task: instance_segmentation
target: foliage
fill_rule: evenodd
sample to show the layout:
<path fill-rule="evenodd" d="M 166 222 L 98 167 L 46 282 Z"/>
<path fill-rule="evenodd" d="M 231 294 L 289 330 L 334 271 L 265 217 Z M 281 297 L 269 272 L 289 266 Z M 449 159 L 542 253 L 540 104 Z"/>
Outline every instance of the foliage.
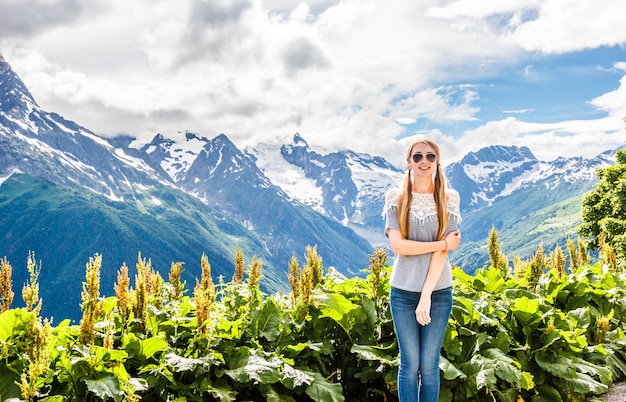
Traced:
<path fill-rule="evenodd" d="M 171 264 L 170 282 L 163 282 L 151 267 L 150 261 L 138 256 L 137 275 L 131 288 L 126 265 L 120 268 L 115 286 L 116 296 L 100 297 L 98 288 L 100 255 L 96 255 L 86 266 L 82 308 L 84 324 L 77 326 L 66 320 L 53 327 L 40 317 L 37 276 L 39 269 L 32 254 L 27 261 L 32 278 L 23 294 L 29 297 L 28 308 L 12 308 L 0 314 L 0 400 L 79 401 L 127 401 L 150 400 L 177 401 L 395 401 L 398 355 L 388 301 L 390 270 L 387 251 L 380 249 L 371 255 L 367 278 L 345 278 L 331 268 L 316 286 L 311 285 L 322 263 L 313 246 L 307 249 L 302 269 L 294 255 L 289 266 L 293 295 L 266 295 L 257 287 L 263 264 L 255 257 L 251 259 L 247 280 L 213 283 L 208 257 L 202 256 L 202 271 L 192 295 L 187 295 L 179 282 L 183 263 Z M 483 267 L 471 275 L 456 267 L 453 310 L 442 350 L 442 401 L 582 401 L 586 395 L 605 393 L 609 384 L 626 376 L 626 301 L 625 274 L 600 263 L 571 265 L 569 270 L 551 266 L 541 249 L 530 262 L 515 259 L 515 275 L 510 275 L 500 267 Z M 239 250 L 234 258 L 243 261 Z"/>
<path fill-rule="evenodd" d="M 626 149 L 616 151 L 616 164 L 608 167 L 597 170 L 599 181 L 596 187 L 583 198 L 582 207 L 583 222 L 579 228 L 579 235 L 590 238 L 593 247 L 600 248 L 604 244 L 613 249 L 617 257 L 623 263 L 626 259 Z"/>
<path fill-rule="evenodd" d="M 498 233 L 494 226 L 489 232 L 488 243 L 487 247 L 490 255 L 491 266 L 495 267 L 501 270 L 504 276 L 506 276 L 508 272 L 508 266 L 507 259 L 503 252 L 500 249 L 498 241 Z"/>
<path fill-rule="evenodd" d="M 12 268 L 8 261 L 6 257 L 5 257 L 0 260 L 0 313 L 9 309 L 13 301 L 14 295 L 12 288 Z"/>
<path fill-rule="evenodd" d="M 560 183 L 557 191 L 545 191 L 553 186 L 547 183 L 540 187 L 530 187 L 518 190 L 514 196 L 497 199 L 487 208 L 472 212 L 463 217 L 463 241 L 454 254 L 454 261 L 470 273 L 483 266 L 490 264 L 490 256 L 486 247 L 491 228 L 498 230 L 498 239 L 503 252 L 512 255 L 516 254 L 524 258 L 528 258 L 535 253 L 540 244 L 559 244 L 564 248 L 568 237 L 574 238 L 578 236 L 576 228 L 582 222 L 581 213 L 581 200 L 584 194 L 592 189 L 596 181 L 583 183 L 576 181 L 571 183 Z"/>

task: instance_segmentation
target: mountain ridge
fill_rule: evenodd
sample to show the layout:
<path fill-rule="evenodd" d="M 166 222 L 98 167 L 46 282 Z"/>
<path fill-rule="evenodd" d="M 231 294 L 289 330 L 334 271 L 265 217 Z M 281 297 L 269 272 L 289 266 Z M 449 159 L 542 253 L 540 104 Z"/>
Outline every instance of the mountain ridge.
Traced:
<path fill-rule="evenodd" d="M 25 260 L 31 249 L 44 261 L 54 261 L 54 277 L 73 277 L 78 285 L 82 282 L 80 274 L 89 258 L 84 253 L 112 253 L 103 259 L 114 263 L 103 270 L 108 279 L 124 262 L 133 271 L 138 254 L 155 259 L 155 269 L 165 278 L 171 262 L 181 260 L 196 270 L 184 272 L 184 279 L 190 284 L 200 273 L 197 264 L 202 253 L 207 252 L 214 276 L 228 278 L 234 273 L 234 251 L 239 247 L 244 251 L 246 261 L 257 256 L 263 263 L 262 289 L 269 291 L 288 290 L 286 271 L 290 258 L 297 253 L 304 253 L 307 245 L 315 245 L 327 266 L 334 265 L 346 275 L 358 274 L 368 263 L 371 246 L 349 229 L 303 206 L 294 206 L 285 201 L 285 195 L 263 178 L 262 173 L 223 135 L 212 140 L 204 139 L 206 145 L 186 170 L 172 175 L 148 153 L 132 147 L 133 139 L 128 136 L 107 140 L 73 122 L 41 109 L 7 63 L 3 59 L 0 63 L 0 86 L 7 96 L 0 98 L 0 156 L 3 162 L 0 166 L 0 198 L 3 202 L 0 212 L 0 224 L 5 230 L 0 247 L 0 254 L 14 261 Z M 43 310 L 44 314 L 77 316 L 79 300 L 67 311 L 62 295 L 54 292 L 53 278 L 42 273 L 42 294 L 48 302 Z M 257 202 L 269 213 L 251 227 L 236 206 Z M 248 190 L 270 188 L 274 190 L 243 197 L 244 191 L 234 194 L 225 190 L 241 186 L 245 180 L 251 180 Z M 62 253 L 68 238 L 90 250 L 72 249 L 74 256 Z M 26 283 L 26 270 L 15 269 L 14 276 L 15 283 Z M 80 254 L 86 260 L 77 266 L 76 258 Z M 172 260 L 168 262 L 163 257 L 169 250 Z M 91 247 L 89 241 L 94 239 L 100 247 Z M 290 224 L 282 226 L 272 223 L 286 221 Z M 216 153 L 206 147 L 215 144 Z M 248 170 L 238 168 L 237 164 L 248 166 Z M 226 156 L 218 161 L 211 158 Z M 247 173 L 257 174 L 252 179 Z M 52 203 L 45 198 L 57 200 Z"/>
<path fill-rule="evenodd" d="M 199 254 L 207 252 L 215 275 L 229 279 L 234 265 L 234 248 L 241 247 L 249 261 L 251 254 L 264 260 L 264 289 L 268 291 L 288 290 L 286 270 L 291 257 L 304 252 L 305 246 L 316 245 L 326 267 L 333 266 L 345 276 L 363 275 L 370 254 L 376 247 L 389 247 L 384 235 L 382 214 L 385 190 L 401 182 L 403 172 L 379 156 L 345 150 L 333 151 L 313 149 L 299 132 L 275 142 L 260 143 L 240 150 L 223 132 L 212 139 L 186 130 L 167 136 L 159 132 L 146 144 L 129 135 L 106 139 L 56 114 L 43 111 L 3 58 L 0 63 L 0 140 L 0 227 L 7 228 L 0 244 L 0 253 L 18 261 L 27 258 L 29 238 L 37 245 L 36 255 L 54 261 L 56 276 L 66 278 L 70 272 L 79 284 L 89 254 L 110 252 L 114 264 L 105 270 L 108 280 L 124 261 L 132 268 L 135 264 L 128 256 L 134 250 L 149 258 L 153 253 L 158 270 L 165 276 L 170 262 L 181 259 L 191 268 L 184 276 L 189 284 L 198 276 Z M 450 184 L 461 194 L 464 242 L 452 255 L 457 265 L 478 267 L 488 259 L 484 243 L 492 226 L 501 231 L 505 251 L 514 253 L 532 246 L 544 235 L 556 244 L 575 234 L 577 214 L 573 207 L 594 184 L 596 169 L 613 163 L 612 150 L 591 158 L 558 158 L 553 161 L 538 161 L 528 147 L 494 145 L 469 154 L 444 168 Z M 68 247 L 77 255 L 54 256 L 55 251 L 66 246 L 64 235 L 89 250 Z M 78 227 L 101 243 L 85 243 L 81 237 L 73 237 Z M 519 239 L 530 232 L 536 237 L 520 244 Z M 64 302 L 50 292 L 45 297 L 55 303 Z M 17 270 L 16 282 L 25 280 L 24 270 Z M 39 234 L 30 227 L 45 227 Z M 166 260 L 167 250 L 172 251 L 171 261 Z M 41 279 L 60 285 L 45 275 Z M 45 201 L 44 193 L 54 202 Z"/>

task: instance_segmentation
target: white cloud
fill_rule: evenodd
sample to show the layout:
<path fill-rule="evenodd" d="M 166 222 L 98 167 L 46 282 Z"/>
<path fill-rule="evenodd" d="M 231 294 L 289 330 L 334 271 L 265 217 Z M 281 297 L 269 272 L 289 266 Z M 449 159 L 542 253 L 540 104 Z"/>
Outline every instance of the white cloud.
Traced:
<path fill-rule="evenodd" d="M 196 131 L 207 138 L 223 132 L 241 147 L 267 138 L 301 133 L 311 145 L 355 149 L 397 160 L 414 134 L 409 126 L 418 119 L 446 123 L 475 121 L 481 102 L 479 88 L 464 83 L 488 79 L 514 66 L 532 78 L 534 52 L 559 53 L 594 47 L 626 44 L 626 33 L 618 16 L 622 0 L 581 1 L 539 0 L 488 2 L 483 0 L 435 1 L 322 0 L 300 1 L 278 0 L 93 0 L 88 7 L 75 0 L 10 0 L 0 5 L 0 50 L 27 85 L 40 105 L 107 137 L 124 132 L 147 139 L 159 132 Z M 553 157 L 555 151 L 581 153 L 573 147 L 595 137 L 598 148 L 612 144 L 624 110 L 623 78 L 620 89 L 588 101 L 609 117 L 588 124 L 580 119 L 546 126 L 510 118 L 487 123 L 455 139 L 435 131 L 427 132 L 455 156 L 466 150 L 497 143 L 527 143 L 535 153 Z M 8 14 L 13 20 L 26 21 L 23 26 L 9 23 Z M 575 134 L 576 141 L 562 139 Z"/>
<path fill-rule="evenodd" d="M 616 148 L 624 143 L 623 126 L 615 119 L 610 117 L 593 120 L 577 120 L 554 123 L 532 123 L 521 121 L 512 117 L 503 120 L 490 122 L 473 130 L 466 132 L 453 149 L 453 160 L 457 160 L 469 151 L 475 151 L 481 148 L 495 144 L 507 145 L 528 146 L 539 160 L 552 160 L 559 156 L 577 156 L 593 157 L 607 150 Z"/>
<path fill-rule="evenodd" d="M 527 21 L 522 21 L 511 35 L 511 40 L 527 50 L 536 50 L 546 53 L 560 53 L 606 46 L 623 45 L 626 41 L 626 31 L 623 27 L 624 21 L 618 2 L 610 0 L 587 1 L 583 0 L 548 0 L 541 3 L 537 18 Z"/>
<path fill-rule="evenodd" d="M 592 100 L 591 103 L 598 109 L 606 111 L 608 115 L 615 119 L 623 119 L 626 115 L 626 76 L 622 76 L 619 87 L 615 90 L 607 93 Z M 615 63 L 615 69 L 626 72 L 626 61 L 624 62 Z"/>

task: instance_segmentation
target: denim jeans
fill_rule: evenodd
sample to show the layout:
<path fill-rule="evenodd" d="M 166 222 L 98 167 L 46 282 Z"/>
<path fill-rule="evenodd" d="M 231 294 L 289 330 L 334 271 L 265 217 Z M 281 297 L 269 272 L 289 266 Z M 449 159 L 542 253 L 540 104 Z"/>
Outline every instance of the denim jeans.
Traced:
<path fill-rule="evenodd" d="M 431 323 L 425 326 L 420 325 L 416 319 L 415 312 L 421 293 L 406 291 L 391 287 L 390 300 L 392 316 L 400 353 L 400 365 L 398 375 L 398 393 L 400 402 L 437 402 L 440 388 L 440 375 L 439 364 L 441 349 L 452 307 L 452 289 L 448 288 L 432 292 L 431 298 Z"/>

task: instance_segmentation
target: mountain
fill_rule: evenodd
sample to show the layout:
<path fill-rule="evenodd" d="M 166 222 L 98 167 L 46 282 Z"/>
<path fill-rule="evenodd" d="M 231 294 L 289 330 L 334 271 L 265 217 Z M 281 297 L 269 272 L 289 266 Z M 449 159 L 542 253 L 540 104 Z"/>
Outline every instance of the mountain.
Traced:
<path fill-rule="evenodd" d="M 614 151 L 607 151 L 590 159 L 575 158 L 559 158 L 549 162 L 537 160 L 528 147 L 516 147 L 492 146 L 468 154 L 460 161 L 446 167 L 446 174 L 453 187 L 458 190 L 461 196 L 463 243 L 454 253 L 456 263 L 471 271 L 488 263 L 489 258 L 486 248 L 489 231 L 493 228 L 497 229 L 502 248 L 510 260 L 515 255 L 528 259 L 542 244 L 548 253 L 558 244 L 565 252 L 567 239 L 578 239 L 576 228 L 582 221 L 581 208 L 582 196 L 593 188 L 596 182 L 596 170 L 615 163 Z"/>
<path fill-rule="evenodd" d="M 449 165 L 446 169 L 447 177 L 460 194 L 463 201 L 462 212 L 467 214 L 489 207 L 499 200 L 510 196 L 521 190 L 531 188 L 557 200 L 588 191 L 595 180 L 595 172 L 597 168 L 606 166 L 614 162 L 613 152 L 606 152 L 588 160 L 578 157 L 568 159 L 560 158 L 550 162 L 538 161 L 529 148 L 513 146 L 490 146 L 475 152 L 468 153 L 461 161 Z"/>
<path fill-rule="evenodd" d="M 140 149 L 145 152 L 168 173 L 177 186 L 220 213 L 233 219 L 259 235 L 265 248 L 275 260 L 282 261 L 285 270 L 292 255 L 316 244 L 325 262 L 335 266 L 346 275 L 358 275 L 367 264 L 364 251 L 370 253 L 374 250 L 368 242 L 337 221 L 316 212 L 304 205 L 292 203 L 280 187 L 274 185 L 256 165 L 254 159 L 240 151 L 224 134 L 208 139 L 192 133 L 185 133 L 184 141 L 173 141 L 158 135 L 148 144 Z"/>
<path fill-rule="evenodd" d="M 124 137 L 108 140 L 75 123 L 41 109 L 23 83 L 4 59 L 0 59 L 0 226 L 3 230 L 0 240 L 0 256 L 5 256 L 13 266 L 13 279 L 16 287 L 26 283 L 28 276 L 24 263 L 31 250 L 41 265 L 39 280 L 45 315 L 75 318 L 79 316 L 80 293 L 86 264 L 95 253 L 103 254 L 102 293 L 111 295 L 117 271 L 124 262 L 133 270 L 138 257 L 150 259 L 153 267 L 166 279 L 172 262 L 181 261 L 186 263 L 182 278 L 192 285 L 200 275 L 200 261 L 202 254 L 208 255 L 214 278 L 223 277 L 228 281 L 233 275 L 235 248 L 243 249 L 247 262 L 255 255 L 263 262 L 262 288 L 269 292 L 288 289 L 286 273 L 291 256 L 303 256 L 307 245 L 316 245 L 326 267 L 333 265 L 345 275 L 354 275 L 367 266 L 372 247 L 350 229 L 304 205 L 295 205 L 255 167 L 250 158 L 242 153 L 223 135 L 210 140 L 190 135 L 186 138 L 203 144 L 188 161 L 172 141 L 157 135 L 149 148 L 141 149 L 133 146 L 133 138 Z"/>
<path fill-rule="evenodd" d="M 494 145 L 467 154 L 459 161 L 445 167 L 445 173 L 450 185 L 461 194 L 463 244 L 452 253 L 455 263 L 470 272 L 488 263 L 489 257 L 486 247 L 489 232 L 493 227 L 498 230 L 501 247 L 511 260 L 515 255 L 528 259 L 542 244 L 548 253 L 558 244 L 564 249 L 568 238 L 577 239 L 576 227 L 581 221 L 581 199 L 596 183 L 596 170 L 614 163 L 614 149 L 588 159 L 578 157 L 539 161 L 528 147 Z M 349 150 L 323 153 L 312 149 L 300 133 L 272 144 L 263 143 L 245 150 L 256 158 L 256 163 L 269 179 L 277 185 L 295 201 L 307 205 L 355 230 L 375 247 L 388 247 L 388 241 L 383 235 L 383 221 L 381 217 L 384 195 L 387 189 L 400 183 L 403 172 L 379 157 L 355 153 Z"/>
<path fill-rule="evenodd" d="M 326 268 L 333 266 L 346 276 L 362 275 L 374 248 L 389 246 L 383 234 L 384 220 L 381 216 L 386 190 L 399 184 L 404 173 L 381 157 L 349 150 L 327 151 L 312 148 L 300 133 L 240 149 L 223 133 L 211 139 L 190 131 L 164 135 L 158 133 L 147 143 L 127 135 L 108 140 L 54 113 L 42 110 L 19 78 L 0 55 L 0 257 L 6 256 L 14 267 L 14 285 L 23 285 L 28 278 L 24 263 L 31 249 L 42 264 L 40 282 L 45 314 L 76 318 L 79 314 L 80 294 L 86 262 L 96 253 L 103 254 L 102 293 L 110 296 L 118 268 L 125 263 L 133 270 L 138 257 L 149 258 L 154 268 L 166 278 L 171 262 L 185 261 L 184 279 L 191 287 L 200 274 L 201 254 L 208 255 L 214 279 L 233 277 L 235 248 L 242 249 L 248 262 L 254 255 L 263 261 L 263 290 L 270 292 L 288 289 L 287 271 L 290 258 L 303 256 L 306 246 L 315 244 Z M 541 243 L 548 250 L 576 235 L 581 197 L 595 185 L 595 169 L 614 163 L 613 150 L 591 158 L 559 158 L 553 161 L 539 161 L 527 147 L 493 145 L 469 154 L 444 168 L 449 184 L 461 193 L 463 244 L 451 254 L 454 262 L 469 272 L 488 262 L 487 239 L 492 226 L 498 230 L 500 243 L 507 256 L 530 257 Z"/>
<path fill-rule="evenodd" d="M 381 216 L 384 205 L 384 194 L 390 187 L 399 183 L 402 178 L 402 172 L 381 157 L 355 152 L 350 150 L 322 153 L 312 149 L 300 134 L 296 134 L 291 138 L 283 139 L 274 144 L 266 143 L 247 148 L 246 152 L 254 157 L 256 163 L 268 178 L 285 192 L 294 201 L 308 206 L 352 229 L 367 240 L 375 247 L 384 247 L 389 245 L 383 233 L 384 222 Z"/>

